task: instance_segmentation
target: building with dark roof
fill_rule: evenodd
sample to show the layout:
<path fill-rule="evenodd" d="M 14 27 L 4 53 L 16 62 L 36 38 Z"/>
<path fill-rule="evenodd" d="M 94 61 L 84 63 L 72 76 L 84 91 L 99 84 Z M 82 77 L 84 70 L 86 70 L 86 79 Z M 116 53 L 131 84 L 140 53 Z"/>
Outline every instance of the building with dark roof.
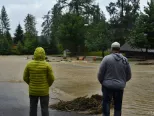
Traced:
<path fill-rule="evenodd" d="M 127 57 L 145 57 L 147 54 L 146 53 L 146 49 L 144 48 L 137 48 L 131 47 L 131 45 L 127 43 L 126 42 L 123 46 L 122 45 L 120 49 L 123 54 L 124 52 Z M 148 56 L 151 57 L 153 57 L 154 59 L 154 49 L 149 49 L 148 52 Z"/>

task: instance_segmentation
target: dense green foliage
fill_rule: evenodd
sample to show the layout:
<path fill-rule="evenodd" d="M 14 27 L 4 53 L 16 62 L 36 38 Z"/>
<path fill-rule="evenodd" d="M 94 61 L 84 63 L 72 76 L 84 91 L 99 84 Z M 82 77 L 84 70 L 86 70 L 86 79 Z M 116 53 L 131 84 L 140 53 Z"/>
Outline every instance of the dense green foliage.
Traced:
<path fill-rule="evenodd" d="M 147 7 L 144 8 L 144 12 L 140 12 L 140 0 L 117 0 L 108 4 L 106 8 L 110 16 L 109 20 L 107 20 L 98 3 L 97 5 L 94 0 L 57 0 L 57 3 L 43 17 L 42 30 L 41 36 L 39 36 L 36 27 L 36 20 L 34 15 L 28 14 L 25 18 L 24 23 L 25 33 L 19 23 L 15 31 L 14 37 L 11 37 L 10 32 L 10 21 L 5 8 L 3 5 L 0 15 L 0 54 L 32 54 L 34 50 L 37 46 L 43 47 L 47 52 L 47 54 L 62 54 L 63 50 L 68 49 L 73 55 L 77 55 L 82 54 L 89 52 L 93 52 L 104 51 L 110 48 L 110 44 L 115 41 L 120 42 L 122 46 L 127 41 L 132 47 L 141 48 L 146 48 L 146 50 L 154 48 L 154 4 L 152 1 L 147 3 Z"/>
<path fill-rule="evenodd" d="M 20 24 L 17 26 L 17 28 L 14 35 L 15 36 L 13 42 L 14 40 L 14 44 L 18 44 L 18 42 L 24 43 L 23 42 L 23 37 L 24 37 L 22 28 Z"/>
<path fill-rule="evenodd" d="M 9 32 L 10 28 L 10 24 L 8 16 L 4 6 L 3 5 L 0 15 L 0 54 L 6 54 L 4 55 L 10 54 L 12 42 L 12 40 L 11 36 Z"/>
<path fill-rule="evenodd" d="M 154 47 L 154 4 L 151 0 L 151 2 L 148 2 L 148 6 L 144 9 L 145 12 L 140 14 L 140 15 L 137 19 L 135 23 L 135 25 L 131 32 L 130 37 L 128 40 L 130 44 L 134 47 L 141 48 L 146 48 L 146 51 L 151 48 L 152 50 Z"/>
<path fill-rule="evenodd" d="M 62 20 L 62 22 L 59 27 L 58 35 L 57 35 L 59 39 L 61 44 L 62 44 L 64 49 L 68 49 L 75 53 L 75 54 L 80 50 L 77 50 L 84 47 L 84 39 L 85 41 L 84 32 L 84 21 L 82 17 L 75 14 L 66 13 L 68 14 L 63 15 Z"/>

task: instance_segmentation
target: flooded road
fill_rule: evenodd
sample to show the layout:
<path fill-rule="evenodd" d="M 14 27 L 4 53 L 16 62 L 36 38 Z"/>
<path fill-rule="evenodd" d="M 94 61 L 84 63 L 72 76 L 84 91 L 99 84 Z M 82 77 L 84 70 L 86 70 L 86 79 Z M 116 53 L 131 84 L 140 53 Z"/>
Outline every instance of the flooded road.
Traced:
<path fill-rule="evenodd" d="M 54 98 L 58 98 L 64 100 L 70 100 L 79 97 L 87 95 L 97 94 L 101 94 L 101 87 L 98 81 L 97 80 L 97 74 L 99 66 L 99 63 L 89 63 L 83 62 L 85 63 L 77 62 L 51 62 L 50 64 L 52 65 L 56 80 L 51 89 L 51 95 L 55 94 L 54 95 Z M 135 62 L 131 62 L 132 71 L 133 75 L 132 76 L 132 80 L 128 83 L 124 93 L 123 106 L 123 116 L 154 116 L 154 65 L 145 66 L 139 65 L 135 65 L 136 63 Z M 23 70 L 26 64 L 29 60 L 24 59 L 27 57 L 23 56 L 8 56 L 10 57 L 5 56 L 1 56 L 0 59 L 0 81 L 15 82 L 22 81 L 22 76 Z M 27 90 L 26 88 L 25 93 Z"/>
<path fill-rule="evenodd" d="M 144 66 L 139 65 L 135 65 L 135 63 L 131 63 L 132 70 L 133 74 L 133 78 L 132 79 L 128 84 L 125 90 L 124 100 L 123 105 L 123 114 L 124 116 L 130 114 L 132 115 L 130 116 L 154 116 L 154 82 L 154 65 Z"/>

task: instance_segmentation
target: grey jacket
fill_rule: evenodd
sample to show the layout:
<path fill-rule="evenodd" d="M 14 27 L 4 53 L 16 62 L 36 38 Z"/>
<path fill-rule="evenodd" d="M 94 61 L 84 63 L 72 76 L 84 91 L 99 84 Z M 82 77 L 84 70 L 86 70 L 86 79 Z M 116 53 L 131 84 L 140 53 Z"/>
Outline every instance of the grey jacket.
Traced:
<path fill-rule="evenodd" d="M 130 80 L 131 78 L 131 71 L 130 66 L 126 57 L 125 58 L 122 54 L 118 53 L 113 53 L 105 57 L 104 58 L 101 63 L 100 68 L 98 74 L 98 79 L 100 83 L 101 83 L 103 87 L 104 86 L 108 88 L 115 89 L 124 89 L 126 85 L 126 82 Z"/>

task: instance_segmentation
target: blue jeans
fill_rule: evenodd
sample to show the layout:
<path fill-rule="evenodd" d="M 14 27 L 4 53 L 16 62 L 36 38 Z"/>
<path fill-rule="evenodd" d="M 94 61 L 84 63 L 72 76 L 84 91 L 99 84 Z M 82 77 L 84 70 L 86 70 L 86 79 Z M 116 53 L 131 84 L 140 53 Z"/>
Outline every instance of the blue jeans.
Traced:
<path fill-rule="evenodd" d="M 123 95 L 124 90 L 111 89 L 104 87 L 102 87 L 103 95 L 103 101 L 102 105 L 103 109 L 103 116 L 110 116 L 110 105 L 113 98 L 114 104 L 114 116 L 121 116 L 122 107 L 122 103 Z"/>
<path fill-rule="evenodd" d="M 41 107 L 42 116 L 49 116 L 48 106 L 49 104 L 49 96 L 39 96 L 41 97 L 37 96 L 30 96 L 30 116 L 37 116 L 37 107 L 39 99 L 40 99 L 40 103 Z"/>

